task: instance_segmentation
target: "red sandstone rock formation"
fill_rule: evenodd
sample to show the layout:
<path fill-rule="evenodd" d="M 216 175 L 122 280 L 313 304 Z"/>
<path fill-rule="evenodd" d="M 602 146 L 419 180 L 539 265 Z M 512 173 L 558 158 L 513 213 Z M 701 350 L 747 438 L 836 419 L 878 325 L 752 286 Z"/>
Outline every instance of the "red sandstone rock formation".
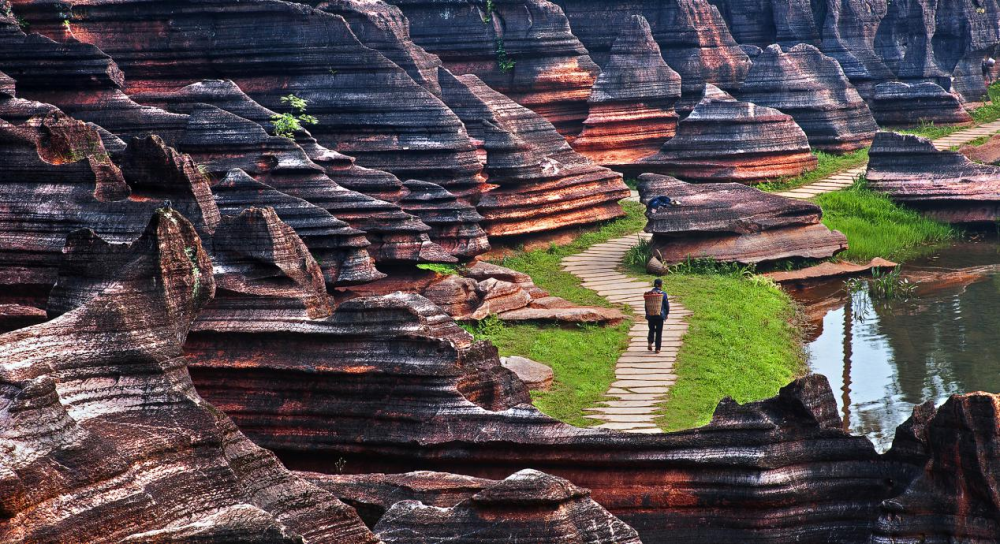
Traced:
<path fill-rule="evenodd" d="M 975 164 L 958 152 L 937 150 L 929 140 L 915 136 L 880 131 L 872 145 L 866 177 L 871 188 L 885 193 L 895 201 L 917 209 L 939 220 L 952 223 L 994 223 L 1000 216 L 1000 167 Z"/>
<path fill-rule="evenodd" d="M 964 145 L 958 151 L 971 160 L 978 163 L 997 165 L 1000 161 L 1000 136 L 994 135 L 987 141 L 979 145 Z"/>
<path fill-rule="evenodd" d="M 611 50 L 609 58 L 595 84 L 589 99 L 589 115 L 584 124 L 584 132 L 572 142 L 574 149 L 597 163 L 612 167 L 628 165 L 639 159 L 656 153 L 664 142 L 675 134 L 678 117 L 673 106 L 681 96 L 681 78 L 663 60 L 658 46 L 652 36 L 648 22 L 641 15 L 634 15 L 626 24 Z"/>
<path fill-rule="evenodd" d="M 412 39 L 428 51 L 440 57 L 446 68 L 457 75 L 474 74 L 491 87 L 541 115 L 565 135 L 574 135 L 580 132 L 583 120 L 587 117 L 587 99 L 600 70 L 573 32 L 562 10 L 547 0 L 492 0 L 488 3 L 462 0 L 387 0 L 400 8 L 409 20 Z"/>
<path fill-rule="evenodd" d="M 548 544 L 554 542 L 573 544 L 641 544 L 635 530 L 608 513 L 590 498 L 588 492 L 562 479 L 531 470 L 522 470 L 499 482 L 490 483 L 473 496 L 449 508 L 428 506 L 416 501 L 397 502 L 389 509 L 374 528 L 376 533 L 386 544 L 431 544 L 443 540 L 464 544 L 500 541 L 530 544 Z"/>
<path fill-rule="evenodd" d="M 739 92 L 739 99 L 762 106 L 771 107 L 791 116 L 807 136 L 811 148 L 829 152 L 846 152 L 869 146 L 878 128 L 867 105 L 844 74 L 837 61 L 824 55 L 812 45 L 799 44 L 784 51 L 779 45 L 772 45 L 756 58 Z"/>
<path fill-rule="evenodd" d="M 709 84 L 705 90 L 705 96 L 690 115 L 679 124 L 676 136 L 663 145 L 659 153 L 638 161 L 636 168 L 644 171 L 668 174 L 690 181 L 730 181 L 750 184 L 783 177 L 793 177 L 816 167 L 817 159 L 811 154 L 807 136 L 791 117 L 775 109 L 739 101 Z"/>
<path fill-rule="evenodd" d="M 718 9 L 703 0 L 670 0 L 652 3 L 619 3 L 602 0 L 554 0 L 562 7 L 570 21 L 573 30 L 599 65 L 606 66 L 612 46 L 631 16 L 635 14 L 643 15 L 650 23 L 653 35 L 667 64 L 681 75 L 683 97 L 676 107 L 683 115 L 690 112 L 700 99 L 705 84 L 710 83 L 728 91 L 737 91 L 750 68 L 750 60 L 731 36 Z"/>
<path fill-rule="evenodd" d="M 0 336 L 0 377 L 6 409 L 0 417 L 0 445 L 11 454 L 0 458 L 0 485 L 4 490 L 4 515 L 0 522 L 0 538 L 5 542 L 186 542 L 197 541 L 377 543 L 353 510 L 329 494 L 290 474 L 273 455 L 249 442 L 225 416 L 198 397 L 179 355 L 191 322 L 213 293 L 212 266 L 191 224 L 173 210 L 157 211 L 145 234 L 117 264 L 128 263 L 126 274 L 80 307 L 52 321 Z"/>
<path fill-rule="evenodd" d="M 424 223 L 431 227 L 430 237 L 451 255 L 468 258 L 487 252 L 490 248 L 486 233 L 479 225 L 483 218 L 473 206 L 456 200 L 454 196 L 439 186 L 432 183 L 415 180 L 409 180 L 403 184 L 408 192 L 399 202 L 402 209 L 418 218 Z"/>
<path fill-rule="evenodd" d="M 938 85 L 930 82 L 907 84 L 899 82 L 889 82 L 876 85 L 872 102 L 872 111 L 877 121 L 883 126 L 911 126 L 923 123 L 932 123 L 942 125 L 961 125 L 972 124 L 973 120 L 955 94 L 950 93 Z"/>
<path fill-rule="evenodd" d="M 720 10 L 734 39 L 741 44 L 765 48 L 772 44 L 790 47 L 800 43 L 818 44 L 819 40 L 819 27 L 810 1 L 806 0 L 708 0 Z"/>
<path fill-rule="evenodd" d="M 490 182 L 498 187 L 483 196 L 478 205 L 479 213 L 484 217 L 483 226 L 489 235 L 499 237 L 539 233 L 567 227 L 589 224 L 623 215 L 618 201 L 628 196 L 628 191 L 619 174 L 598 166 L 576 153 L 545 119 L 490 88 L 475 76 L 455 76 L 443 71 L 440 77 L 445 103 L 466 122 L 471 136 L 481 141 L 486 154 L 485 172 L 489 175 Z"/>
<path fill-rule="evenodd" d="M 653 234 L 653 253 L 663 264 L 673 264 L 689 259 L 708 258 L 725 262 L 754 263 L 792 258 L 824 259 L 847 248 L 847 238 L 838 231 L 832 231 L 820 223 L 822 212 L 819 206 L 808 202 L 776 196 L 738 184 L 689 184 L 669 177 L 646 174 L 640 177 L 639 191 L 644 203 L 662 195 L 678 200 L 680 204 L 648 210 L 646 215 L 649 221 L 645 230 Z"/>
<path fill-rule="evenodd" d="M 419 179 L 437 183 L 456 195 L 474 200 L 483 187 L 480 163 L 460 121 L 430 92 L 419 85 L 403 70 L 376 51 L 361 44 L 344 18 L 308 7 L 275 0 L 259 0 L 243 3 L 182 0 L 160 3 L 85 0 L 68 17 L 77 38 L 97 46 L 115 59 L 128 79 L 127 93 L 176 89 L 205 79 L 230 78 L 258 103 L 277 112 L 291 111 L 280 99 L 290 93 L 308 101 L 308 113 L 319 120 L 308 128 L 321 144 L 356 158 L 360 164 L 388 171 L 404 179 Z M 65 8 L 34 0 L 18 0 L 14 7 L 39 30 L 61 26 Z M 155 29 L 170 27 L 187 36 L 199 35 L 200 40 L 178 39 Z M 245 21 L 256 21 L 253 32 L 247 32 Z"/>

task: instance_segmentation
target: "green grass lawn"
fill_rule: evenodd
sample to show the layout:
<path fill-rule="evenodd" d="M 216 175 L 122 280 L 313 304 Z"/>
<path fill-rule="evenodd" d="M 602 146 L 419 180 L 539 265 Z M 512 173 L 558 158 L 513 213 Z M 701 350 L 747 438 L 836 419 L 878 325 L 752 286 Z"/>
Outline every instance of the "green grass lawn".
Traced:
<path fill-rule="evenodd" d="M 818 167 L 814 170 L 792 178 L 782 178 L 755 186 L 766 192 L 776 192 L 787 191 L 814 182 L 832 175 L 840 171 L 863 165 L 868 162 L 868 147 L 854 152 L 838 155 L 813 150 L 813 154 L 818 158 Z"/>
<path fill-rule="evenodd" d="M 506 325 L 494 319 L 487 319 L 482 324 L 465 327 L 479 339 L 491 339 L 502 355 L 520 355 L 550 366 L 554 374 L 553 388 L 549 391 L 534 391 L 532 395 L 535 406 L 548 415 L 577 426 L 590 426 L 599 422 L 584 418 L 584 408 L 595 405 L 614 381 L 614 369 L 618 356 L 627 348 L 630 320 L 615 327 L 542 325 L 530 324 Z M 644 207 L 638 203 L 622 202 L 626 216 L 581 233 L 572 243 L 538 250 L 522 251 L 495 262 L 500 265 L 529 274 L 537 285 L 552 294 L 582 305 L 610 307 L 611 303 L 593 291 L 581 287 L 579 278 L 560 269 L 561 258 L 585 251 L 590 246 L 640 231 L 645 225 Z"/>
<path fill-rule="evenodd" d="M 830 228 L 843 232 L 848 237 L 849 249 L 837 257 L 858 262 L 865 262 L 875 257 L 881 257 L 899 262 L 933 251 L 938 245 L 955 239 L 961 234 L 954 227 L 925 218 L 916 211 L 904 208 L 892 202 L 886 195 L 869 190 L 863 179 L 850 188 L 820 195 L 813 200 L 824 210 L 823 223 Z"/>
<path fill-rule="evenodd" d="M 663 277 L 666 291 L 677 298 L 690 311 L 689 328 L 675 365 L 677 379 L 660 410 L 657 425 L 669 432 L 708 424 L 719 401 L 728 396 L 742 403 L 771 397 L 806 369 L 796 305 L 789 296 L 771 281 L 747 273 L 729 272 L 704 272 L 700 273 L 673 273 Z M 628 274 L 650 281 L 654 279 L 639 267 L 629 267 Z"/>

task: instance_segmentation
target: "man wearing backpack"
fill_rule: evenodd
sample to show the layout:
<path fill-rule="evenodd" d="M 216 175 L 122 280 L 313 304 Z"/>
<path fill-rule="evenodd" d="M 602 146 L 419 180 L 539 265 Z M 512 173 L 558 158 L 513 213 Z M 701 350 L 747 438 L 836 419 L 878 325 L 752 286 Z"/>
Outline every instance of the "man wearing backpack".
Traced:
<path fill-rule="evenodd" d="M 661 349 L 662 335 L 664 323 L 669 314 L 669 304 L 667 295 L 662 289 L 662 280 L 658 278 L 654 282 L 652 290 L 644 293 L 645 313 L 649 329 L 648 338 L 648 350 L 653 351 L 655 343 L 655 353 L 660 353 Z"/>

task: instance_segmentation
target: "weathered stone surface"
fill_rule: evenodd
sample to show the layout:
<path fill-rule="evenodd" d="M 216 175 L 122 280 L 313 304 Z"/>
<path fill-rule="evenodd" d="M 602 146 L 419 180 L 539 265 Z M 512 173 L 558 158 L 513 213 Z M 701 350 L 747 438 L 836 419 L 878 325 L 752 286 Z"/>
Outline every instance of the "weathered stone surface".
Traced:
<path fill-rule="evenodd" d="M 895 201 L 917 209 L 941 221 L 953 223 L 992 223 L 1000 217 L 1000 167 L 975 164 L 959 152 L 937 150 L 929 140 L 911 135 L 902 135 L 890 132 L 879 132 L 872 147 L 866 177 L 871 188 L 885 193 Z"/>
<path fill-rule="evenodd" d="M 820 29 L 820 41 L 819 46 L 823 53 L 837 60 L 848 77 L 862 96 L 868 99 L 873 95 L 876 84 L 894 79 L 894 75 L 874 51 L 875 36 L 879 25 L 887 10 L 887 2 L 879 0 L 872 2 L 864 0 L 824 0 L 819 10 L 825 14 L 817 25 Z"/>
<path fill-rule="evenodd" d="M 639 192 L 644 203 L 663 195 L 680 202 L 676 205 L 647 210 L 649 221 L 645 230 L 653 234 L 653 254 L 662 264 L 673 264 L 691 258 L 710 258 L 721 261 L 753 263 L 799 257 L 815 259 L 827 258 L 847 248 L 846 236 L 837 231 L 831 231 L 819 222 L 823 214 L 819 206 L 809 202 L 777 196 L 738 184 L 688 184 L 670 177 L 647 174 L 640 177 Z"/>
<path fill-rule="evenodd" d="M 889 82 L 876 85 L 872 102 L 872 111 L 877 121 L 883 126 L 910 126 L 922 123 L 932 123 L 942 125 L 964 125 L 973 123 L 972 118 L 959 101 L 958 97 L 934 83 L 928 82 L 909 84 L 898 82 Z"/>
<path fill-rule="evenodd" d="M 791 116 L 807 136 L 811 148 L 829 152 L 847 152 L 869 146 L 878 128 L 867 105 L 844 74 L 837 61 L 824 55 L 812 45 L 800 44 L 785 50 L 778 45 L 771 45 L 755 58 L 753 65 L 739 92 L 740 99 L 760 106 L 771 107 Z"/>
<path fill-rule="evenodd" d="M 447 69 L 457 75 L 474 74 L 491 87 L 539 114 L 555 126 L 561 134 L 574 135 L 580 132 L 583 120 L 587 117 L 587 100 L 600 69 L 590 58 L 587 51 L 574 34 L 562 10 L 547 0 L 493 0 L 488 4 L 463 0 L 388 0 L 400 8 L 409 20 L 413 40 L 428 51 L 440 57 Z M 514 63 L 506 69 L 501 65 L 505 62 Z"/>
<path fill-rule="evenodd" d="M 141 234 L 150 214 L 161 202 L 127 200 L 130 190 L 117 166 L 112 163 L 97 132 L 90 127 L 55 110 L 42 117 L 35 117 L 17 127 L 0 119 L 0 227 L 4 242 L 0 246 L 0 283 L 5 286 L 0 292 L 2 301 L 43 307 L 49 289 L 55 281 L 62 250 L 68 233 L 78 229 L 91 228 L 106 238 L 119 242 L 132 241 Z M 7 300 L 14 295 L 19 300 Z"/>
<path fill-rule="evenodd" d="M 572 142 L 574 149 L 597 163 L 607 166 L 622 166 L 656 153 L 664 142 L 675 134 L 678 116 L 673 107 L 681 95 L 681 77 L 663 61 L 659 47 L 653 38 L 649 24 L 640 14 L 630 18 L 610 51 L 610 56 L 595 84 L 589 99 L 589 114 L 584 123 L 584 132 Z"/>
<path fill-rule="evenodd" d="M 133 93 L 177 88 L 206 79 L 231 79 L 256 101 L 273 111 L 288 112 L 289 107 L 281 103 L 281 97 L 293 93 L 308 102 L 308 113 L 319 120 L 308 129 L 325 146 L 354 157 L 365 166 L 388 171 L 404 179 L 419 179 L 437 183 L 460 197 L 476 198 L 483 186 L 482 168 L 461 122 L 430 92 L 419 85 L 401 68 L 379 53 L 361 44 L 343 17 L 300 5 L 274 0 L 260 0 L 236 4 L 226 1 L 208 2 L 189 0 L 152 4 L 138 0 L 134 2 L 90 1 L 81 4 L 83 17 L 70 13 L 69 21 L 77 38 L 97 46 L 114 58 L 128 79 L 126 92 Z M 16 1 L 16 6 L 32 24 L 45 31 L 46 23 L 66 21 L 61 7 L 33 0 Z M 172 35 L 199 36 L 195 39 L 173 39 Z M 175 29 L 173 34 L 155 30 L 167 27 Z M 254 21 L 253 31 L 247 30 L 246 21 Z"/>
<path fill-rule="evenodd" d="M 430 237 L 450 254 L 457 257 L 470 258 L 489 251 L 490 247 L 486 232 L 479 226 L 483 218 L 473 206 L 459 201 L 452 194 L 435 184 L 417 180 L 409 180 L 403 183 L 408 193 L 398 202 L 402 209 L 418 218 L 424 223 L 431 227 Z"/>
<path fill-rule="evenodd" d="M 563 542 L 570 544 L 641 544 L 638 536 L 633 529 L 610 514 L 588 496 L 588 492 L 562 479 L 529 469 L 518 472 L 501 481 L 492 483 L 471 497 L 449 508 L 427 506 L 417 501 L 398 502 L 388 510 L 375 527 L 376 534 L 387 544 L 430 544 L 446 540 L 457 543 L 507 542 L 514 541 L 525 544 Z"/>
<path fill-rule="evenodd" d="M 448 473 L 425 471 L 416 471 L 402 474 L 375 473 L 371 474 L 328 474 L 313 472 L 296 472 L 298 476 L 328 492 L 355 508 L 368 526 L 372 528 L 391 506 L 402 501 L 418 501 L 428 506 L 447 508 L 471 497 L 496 481 Z"/>
<path fill-rule="evenodd" d="M 716 7 L 703 0 L 669 0 L 661 2 L 611 2 L 604 0 L 554 0 L 562 7 L 570 21 L 574 34 L 580 38 L 595 61 L 603 67 L 609 58 L 612 45 L 632 14 L 642 14 L 650 23 L 653 35 L 667 64 L 681 75 L 683 96 L 675 108 L 684 115 L 691 111 L 700 99 L 705 83 L 711 83 L 727 91 L 737 91 L 751 66 L 749 59 L 729 33 L 724 20 Z"/>
<path fill-rule="evenodd" d="M 1000 161 L 1000 136 L 995 135 L 990 137 L 988 141 L 980 145 L 964 145 L 958 151 L 971 160 L 978 163 L 997 165 Z"/>
<path fill-rule="evenodd" d="M 638 161 L 637 166 L 645 171 L 673 175 L 685 180 L 702 182 L 717 181 L 730 181 L 750 184 L 788 176 L 795 176 L 815 168 L 818 160 L 811 154 L 807 136 L 791 117 L 775 109 L 739 101 L 709 84 L 705 91 L 705 96 L 686 119 L 679 124 L 676 136 L 664 144 L 657 154 Z"/>
<path fill-rule="evenodd" d="M 486 172 L 491 183 L 499 187 L 483 195 L 477 208 L 484 219 L 483 227 L 489 235 L 498 237 L 531 234 L 596 222 L 624 215 L 617 201 L 628 196 L 628 191 L 619 174 L 598 166 L 576 153 L 545 119 L 490 88 L 475 76 L 454 76 L 443 71 L 440 77 L 445 103 L 466 122 L 471 135 L 482 142 L 486 155 Z"/>
<path fill-rule="evenodd" d="M 521 379 L 530 390 L 547 390 L 551 388 L 554 375 L 552 369 L 548 366 L 524 357 L 515 356 L 501 357 L 501 363 L 504 367 L 513 372 Z"/>
<path fill-rule="evenodd" d="M 709 0 L 722 14 L 734 39 L 741 44 L 765 48 L 772 44 L 779 44 L 786 48 L 799 43 L 818 44 L 821 25 L 817 24 L 811 1 L 802 0 Z"/>
<path fill-rule="evenodd" d="M 1 459 L 5 514 L 0 522 L 0 537 L 6 542 L 170 542 L 195 541 L 377 543 L 355 512 L 328 493 L 290 474 L 272 454 L 252 444 L 222 413 L 205 403 L 193 388 L 180 354 L 190 323 L 213 294 L 212 265 L 192 226 L 177 213 L 164 209 L 156 213 L 144 236 L 132 247 L 127 274 L 80 307 L 52 321 L 0 336 L 0 373 L 7 409 L 0 418 L 0 441 L 10 454 Z"/>
<path fill-rule="evenodd" d="M 175 90 L 134 94 L 133 98 L 142 103 L 181 113 L 189 114 L 200 104 L 208 104 L 258 124 L 269 133 L 274 133 L 273 119 L 277 113 L 257 103 L 247 95 L 232 80 L 206 80 Z M 322 167 L 326 173 L 337 185 L 387 202 L 397 202 L 403 193 L 401 181 L 390 173 L 358 166 L 353 158 L 323 147 L 306 129 L 294 133 L 295 141 L 308 155 L 313 162 Z"/>

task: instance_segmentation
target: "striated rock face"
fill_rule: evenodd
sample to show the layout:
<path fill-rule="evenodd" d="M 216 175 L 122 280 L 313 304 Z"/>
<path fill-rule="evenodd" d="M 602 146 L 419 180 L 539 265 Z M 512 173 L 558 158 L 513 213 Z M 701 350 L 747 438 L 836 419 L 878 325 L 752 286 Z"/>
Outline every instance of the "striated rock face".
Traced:
<path fill-rule="evenodd" d="M 888 82 L 876 85 L 872 105 L 872 111 L 877 121 L 883 126 L 911 126 L 924 122 L 942 125 L 959 125 L 970 124 L 974 121 L 956 96 L 934 83 L 927 82 L 908 84 L 900 82 Z"/>
<path fill-rule="evenodd" d="M 40 118 L 36 117 L 18 127 L 0 119 L 0 221 L 4 242 L 0 247 L 0 284 L 4 285 L 0 299 L 16 294 L 18 299 L 10 302 L 43 306 L 48 290 L 55 281 L 63 247 L 68 233 L 81 228 L 91 228 L 106 238 L 119 242 L 132 241 L 141 234 L 150 214 L 161 204 L 157 201 L 128 201 L 131 191 L 118 167 L 112 163 L 96 130 L 57 111 L 53 111 Z"/>
<path fill-rule="evenodd" d="M 429 52 L 438 56 L 448 70 L 458 75 L 474 74 L 492 88 L 541 115 L 565 135 L 576 135 L 582 128 L 582 123 L 587 116 L 587 99 L 600 70 L 573 32 L 562 10 L 547 0 L 494 0 L 489 3 L 460 0 L 387 0 L 400 8 L 409 20 L 412 39 Z"/>
<path fill-rule="evenodd" d="M 811 154 L 807 136 L 791 117 L 775 109 L 739 101 L 711 86 L 707 86 L 704 97 L 691 114 L 678 125 L 677 135 L 666 143 L 657 154 L 638 161 L 637 167 L 649 172 L 670 174 L 686 180 L 699 182 L 728 181 L 751 184 L 788 176 L 792 177 L 815 168 L 818 160 Z"/>
<path fill-rule="evenodd" d="M 688 184 L 670 177 L 647 174 L 640 177 L 639 192 L 644 203 L 662 195 L 680 201 L 678 205 L 647 210 L 648 223 L 645 230 L 653 234 L 653 253 L 663 264 L 672 264 L 692 258 L 708 258 L 725 262 L 753 263 L 791 258 L 825 259 L 847 248 L 847 240 L 844 235 L 821 224 L 822 211 L 819 206 L 808 202 L 776 196 L 738 184 Z"/>
<path fill-rule="evenodd" d="M 740 90 L 739 97 L 743 100 L 762 106 L 774 108 L 791 116 L 807 136 L 811 148 L 829 152 L 847 152 L 869 146 L 878 128 L 868 106 L 848 80 L 837 62 L 810 45 L 800 44 L 785 50 L 778 45 L 771 45 L 758 56 Z"/>
<path fill-rule="evenodd" d="M 1000 217 L 1000 167 L 976 164 L 958 152 L 937 150 L 929 140 L 915 136 L 880 131 L 872 145 L 866 177 L 871 188 L 887 194 L 895 201 L 917 209 L 939 220 L 952 223 L 991 223 Z"/>
<path fill-rule="evenodd" d="M 894 75 L 874 51 L 875 36 L 881 21 L 887 11 L 887 2 L 880 0 L 870 2 L 863 0 L 826 0 L 819 9 L 822 13 L 820 28 L 821 38 L 819 46 L 823 53 L 837 60 L 850 80 L 862 96 L 868 99 L 873 95 L 875 84 L 895 79 Z"/>
<path fill-rule="evenodd" d="M 290 112 L 280 98 L 292 93 L 308 102 L 308 113 L 319 120 L 309 131 L 326 147 L 354 157 L 365 166 L 388 171 L 405 179 L 419 179 L 437 183 L 456 195 L 474 200 L 483 187 L 480 164 L 462 124 L 432 93 L 419 85 L 401 68 L 376 51 L 361 44 L 343 17 L 300 5 L 274 0 L 258 0 L 246 3 L 182 0 L 153 4 L 139 0 L 124 2 L 97 0 L 81 5 L 83 16 L 70 16 L 75 37 L 97 46 L 114 58 L 128 79 L 127 92 L 132 93 L 174 89 L 206 79 L 230 79 L 257 102 L 273 111 Z M 44 30 L 47 23 L 61 25 L 65 15 L 58 6 L 33 0 L 19 0 L 15 6 L 35 25 Z M 157 30 L 170 27 L 177 33 L 198 39 L 173 39 L 171 34 Z M 253 32 L 246 31 L 245 21 L 256 21 Z"/>
<path fill-rule="evenodd" d="M 800 43 L 815 44 L 819 42 L 819 29 L 811 2 L 803 0 L 708 0 L 720 10 L 734 39 L 741 44 L 765 48 L 772 44 L 777 44 L 787 47 Z"/>
<path fill-rule="evenodd" d="M 487 86 L 474 75 L 454 76 L 443 71 L 440 77 L 445 102 L 466 122 L 471 135 L 482 142 L 486 157 L 485 171 L 496 188 L 483 196 L 478 205 L 479 212 L 483 217 L 483 227 L 489 235 L 499 237 L 539 233 L 579 225 L 589 224 L 624 215 L 617 201 L 629 196 L 620 174 L 598 166 L 576 153 L 545 119 Z"/>
<path fill-rule="evenodd" d="M 475 543 L 499 541 L 546 544 L 554 542 L 598 544 L 642 544 L 633 529 L 610 514 L 588 497 L 590 493 L 565 480 L 532 470 L 522 470 L 499 482 L 493 482 L 471 497 L 449 508 L 427 506 L 417 501 L 398 502 L 389 509 L 375 527 L 375 532 L 386 544 L 435 543 L 444 540 L 459 543 Z"/>
<path fill-rule="evenodd" d="M 889 455 L 904 458 L 914 457 L 924 463 L 921 472 L 902 494 L 882 504 L 873 542 L 991 542 L 1000 537 L 1000 526 L 995 515 L 998 507 L 996 493 L 1000 468 L 996 465 L 998 441 L 998 397 L 980 392 L 952 397 L 935 411 L 932 402 L 918 406 L 909 420 L 899 427 Z"/>
<path fill-rule="evenodd" d="M 728 91 L 737 91 L 750 68 L 750 60 L 729 33 L 724 20 L 716 7 L 703 0 L 668 0 L 660 2 L 610 2 L 603 0 L 554 0 L 562 7 L 570 21 L 574 34 L 578 36 L 597 63 L 605 67 L 610 57 L 611 48 L 632 15 L 639 14 L 645 17 L 650 23 L 654 39 L 658 43 L 666 63 L 682 77 L 683 98 L 675 107 L 683 114 L 689 113 L 699 100 L 705 84 L 710 83 Z"/>
<path fill-rule="evenodd" d="M 675 134 L 678 117 L 673 107 L 681 95 L 681 77 L 663 61 L 659 47 L 654 40 L 648 22 L 638 14 L 629 19 L 611 50 L 610 56 L 593 88 L 589 101 L 589 113 L 583 133 L 572 142 L 574 149 L 599 164 L 620 167 L 655 153 L 663 143 Z"/>
<path fill-rule="evenodd" d="M 95 542 L 190 542 L 195 541 L 376 543 L 377 539 L 366 529 L 354 511 L 329 494 L 290 474 L 272 454 L 250 443 L 224 415 L 204 402 L 195 391 L 179 353 L 193 319 L 213 294 L 212 266 L 191 224 L 173 210 L 159 210 L 141 238 L 117 261 L 129 263 L 126 273 L 80 307 L 52 321 L 0 336 L 0 377 L 6 409 L 0 417 L 0 441 L 11 454 L 0 459 L 5 514 L 0 522 L 0 537 L 4 542 L 78 541 Z"/>
<path fill-rule="evenodd" d="M 486 233 L 479 225 L 483 218 L 472 205 L 460 202 L 451 194 L 439 186 L 432 183 L 415 180 L 409 180 L 403 184 L 409 193 L 398 202 L 402 209 L 418 218 L 424 223 L 431 227 L 430 237 L 451 255 L 468 258 L 487 252 L 490 248 Z"/>
<path fill-rule="evenodd" d="M 255 206 L 270 207 L 284 223 L 288 224 L 302 240 L 320 265 L 327 284 L 333 286 L 351 285 L 385 278 L 384 274 L 375 269 L 366 249 L 369 245 L 364 233 L 333 217 L 330 213 L 303 200 L 287 195 L 254 180 L 242 170 L 235 169 L 213 187 L 214 198 L 220 210 L 227 215 L 239 215 L 242 211 Z"/>

